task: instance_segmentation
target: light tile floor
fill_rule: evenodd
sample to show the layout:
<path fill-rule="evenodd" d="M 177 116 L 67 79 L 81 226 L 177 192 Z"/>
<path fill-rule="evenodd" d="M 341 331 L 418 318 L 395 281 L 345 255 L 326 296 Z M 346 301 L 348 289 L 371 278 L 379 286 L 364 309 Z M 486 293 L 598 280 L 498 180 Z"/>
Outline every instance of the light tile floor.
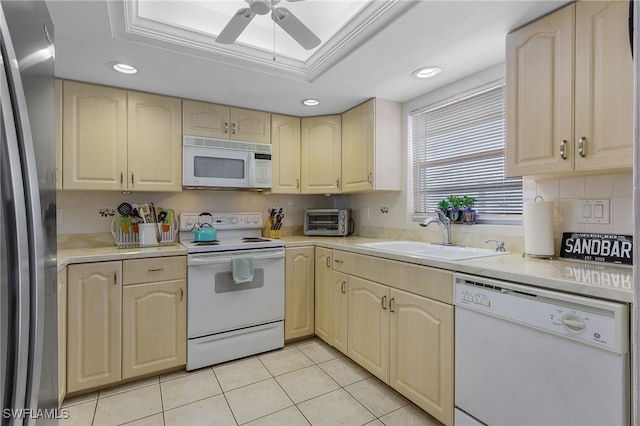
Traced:
<path fill-rule="evenodd" d="M 64 400 L 63 407 L 69 410 L 69 418 L 61 421 L 60 426 L 83 425 L 118 425 L 122 424 L 142 426 L 175 425 L 275 425 L 279 426 L 314 425 L 421 425 L 436 426 L 441 424 L 346 357 L 317 338 L 313 338 L 287 345 L 283 349 L 190 372 L 179 371 Z"/>

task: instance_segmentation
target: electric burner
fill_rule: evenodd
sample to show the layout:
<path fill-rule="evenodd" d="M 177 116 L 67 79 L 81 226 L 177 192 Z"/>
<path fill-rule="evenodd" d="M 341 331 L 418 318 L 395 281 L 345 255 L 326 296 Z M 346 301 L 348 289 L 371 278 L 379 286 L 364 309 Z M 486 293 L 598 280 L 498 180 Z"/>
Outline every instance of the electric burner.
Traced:
<path fill-rule="evenodd" d="M 251 250 L 277 248 L 284 248 L 284 241 L 276 239 L 263 238 L 261 232 L 263 224 L 263 218 L 261 212 L 242 212 L 238 213 L 217 213 L 201 215 L 197 213 L 181 213 L 179 227 L 179 241 L 186 247 L 189 254 L 234 251 L 241 251 L 246 252 Z M 201 225 L 205 223 L 210 225 L 217 230 L 217 240 L 209 242 L 196 242 L 193 230 L 196 225 Z"/>

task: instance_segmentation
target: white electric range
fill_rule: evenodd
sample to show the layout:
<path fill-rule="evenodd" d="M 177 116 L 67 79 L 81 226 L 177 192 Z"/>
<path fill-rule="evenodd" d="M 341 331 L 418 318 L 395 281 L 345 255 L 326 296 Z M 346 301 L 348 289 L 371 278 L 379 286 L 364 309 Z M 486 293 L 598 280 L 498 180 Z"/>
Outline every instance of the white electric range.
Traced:
<path fill-rule="evenodd" d="M 187 249 L 187 371 L 283 347 L 284 339 L 284 245 L 282 241 L 260 237 L 263 221 L 262 214 L 258 212 L 238 213 L 218 213 L 212 214 L 184 213 L 180 215 L 180 227 L 179 240 Z M 194 226 L 207 222 L 217 230 L 217 240 L 212 242 L 196 242 L 193 231 Z M 252 264 L 252 276 L 249 281 L 241 282 L 234 280 L 233 267 L 235 261 L 245 267 Z"/>

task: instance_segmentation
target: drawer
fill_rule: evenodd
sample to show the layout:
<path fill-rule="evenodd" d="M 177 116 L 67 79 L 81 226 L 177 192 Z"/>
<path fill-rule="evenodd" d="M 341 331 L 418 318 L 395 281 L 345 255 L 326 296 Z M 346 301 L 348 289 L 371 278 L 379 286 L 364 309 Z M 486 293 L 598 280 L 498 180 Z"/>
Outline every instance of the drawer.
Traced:
<path fill-rule="evenodd" d="M 186 279 L 186 256 L 174 256 L 172 257 L 159 257 L 125 260 L 123 262 L 123 285 L 128 285 L 142 283 L 184 279 Z"/>

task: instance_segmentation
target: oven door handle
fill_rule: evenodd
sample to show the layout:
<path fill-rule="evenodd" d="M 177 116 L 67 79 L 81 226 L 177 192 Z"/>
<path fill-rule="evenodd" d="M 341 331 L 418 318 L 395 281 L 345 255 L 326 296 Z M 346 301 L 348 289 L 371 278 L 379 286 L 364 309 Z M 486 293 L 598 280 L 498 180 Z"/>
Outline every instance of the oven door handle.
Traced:
<path fill-rule="evenodd" d="M 206 265 L 217 264 L 230 263 L 233 257 L 234 256 L 214 257 L 208 257 L 204 256 L 202 257 L 192 258 L 188 258 L 188 265 L 191 266 Z M 258 261 L 272 259 L 284 258 L 284 252 L 275 253 L 260 255 L 253 256 L 254 261 Z"/>

